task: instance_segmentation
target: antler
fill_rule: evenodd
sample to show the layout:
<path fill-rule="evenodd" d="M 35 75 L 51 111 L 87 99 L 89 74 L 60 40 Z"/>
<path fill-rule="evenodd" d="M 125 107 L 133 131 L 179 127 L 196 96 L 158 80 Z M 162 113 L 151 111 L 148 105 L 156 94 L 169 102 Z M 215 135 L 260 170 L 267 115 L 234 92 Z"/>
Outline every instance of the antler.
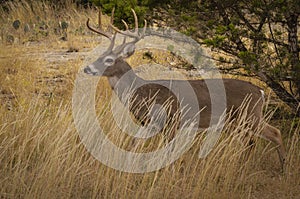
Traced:
<path fill-rule="evenodd" d="M 111 41 L 111 43 L 107 51 L 112 51 L 114 47 L 116 34 L 119 33 L 125 35 L 124 39 L 122 44 L 115 49 L 114 51 L 116 54 L 120 54 L 125 47 L 131 45 L 132 45 L 132 48 L 134 48 L 134 44 L 144 37 L 146 30 L 147 25 L 147 21 L 145 19 L 144 21 L 145 23 L 142 34 L 139 34 L 138 21 L 137 15 L 133 9 L 131 9 L 133 13 L 135 22 L 135 27 L 134 32 L 129 31 L 129 28 L 127 23 L 123 20 L 121 21 L 124 23 L 126 30 L 124 31 L 119 30 L 118 28 L 112 25 L 113 21 L 113 19 L 111 19 L 110 27 L 116 32 L 112 35 L 105 32 L 101 30 L 98 30 L 94 28 L 89 25 L 89 17 L 86 24 L 89 29 L 94 32 L 101 35 L 106 37 L 107 38 Z M 132 41 L 128 43 L 126 43 L 126 37 L 128 36 L 134 38 L 134 41 Z M 113 9 L 112 13 L 112 17 L 113 17 L 114 9 Z"/>
<path fill-rule="evenodd" d="M 94 29 L 94 28 L 89 25 L 89 17 L 86 23 L 87 27 L 92 31 L 96 33 L 104 36 L 110 40 L 111 42 L 109 47 L 107 51 L 112 51 L 113 48 L 115 43 L 115 39 L 116 33 L 112 35 L 109 34 L 103 31 Z"/>
<path fill-rule="evenodd" d="M 87 27 L 92 31 L 99 34 L 104 36 L 111 40 L 112 40 L 112 35 L 110 35 L 107 33 L 100 30 L 97 30 L 92 27 L 89 25 L 89 19 L 90 21 L 89 17 L 86 23 Z"/>
<path fill-rule="evenodd" d="M 134 38 L 135 38 L 135 42 L 136 42 L 143 38 L 145 34 L 147 25 L 147 21 L 145 19 L 144 22 L 145 23 L 142 34 L 140 36 L 138 29 L 139 29 L 138 26 L 138 19 L 136 14 L 134 10 L 132 9 L 130 10 L 133 12 L 135 23 L 135 28 L 134 32 L 129 31 L 128 25 L 123 19 L 122 22 L 124 23 L 126 30 L 127 31 L 122 31 L 116 27 L 111 24 L 110 25 L 115 31 L 126 36 L 128 36 Z"/>

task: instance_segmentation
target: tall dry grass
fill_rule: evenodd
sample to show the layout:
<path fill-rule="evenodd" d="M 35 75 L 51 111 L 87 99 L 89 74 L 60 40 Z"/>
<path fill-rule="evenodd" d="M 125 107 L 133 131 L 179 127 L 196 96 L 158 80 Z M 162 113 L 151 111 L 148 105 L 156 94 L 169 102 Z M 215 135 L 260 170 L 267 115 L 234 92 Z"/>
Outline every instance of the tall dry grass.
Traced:
<path fill-rule="evenodd" d="M 38 48 L 17 43 L 10 45 L 1 43 L 0 76 L 1 101 L 0 106 L 0 198 L 7 198 L 300 198 L 300 128 L 298 119 L 282 121 L 272 121 L 277 127 L 281 127 L 288 156 L 285 172 L 281 173 L 280 163 L 274 146 L 268 142 L 256 138 L 256 144 L 253 150 L 249 152 L 249 147 L 240 143 L 241 136 L 250 130 L 248 125 L 249 121 L 241 119 L 238 126 L 229 123 L 223 131 L 220 139 L 209 155 L 203 159 L 198 158 L 199 149 L 203 143 L 203 138 L 199 135 L 195 140 L 192 148 L 171 165 L 154 172 L 139 174 L 121 172 L 108 167 L 97 161 L 86 149 L 81 142 L 73 121 L 71 100 L 73 85 L 77 70 L 82 62 L 78 60 L 61 64 L 64 67 L 58 67 L 54 74 L 64 73 L 63 82 L 41 81 L 45 77 L 51 77 L 53 69 L 46 67 L 48 63 L 42 55 L 33 56 L 24 52 L 33 52 L 56 49 L 64 45 L 54 39 L 50 39 L 50 46 L 48 38 L 42 38 Z M 105 80 L 101 80 L 98 85 L 99 91 L 97 96 L 99 103 L 97 107 L 98 119 L 109 135 L 119 146 L 130 148 L 130 143 L 114 123 L 107 98 L 110 99 L 110 89 Z M 15 4 L 10 15 L 1 14 L 4 31 L 13 31 L 9 25 L 13 20 L 18 18 L 25 20 L 27 15 L 35 20 L 25 1 L 20 1 L 24 3 Z M 96 19 L 96 15 L 90 11 L 78 10 L 74 7 L 63 13 L 78 24 L 84 24 L 87 16 Z M 44 6 L 48 7 L 47 12 L 38 11 L 45 20 L 58 21 L 54 11 L 48 4 L 44 4 L 38 1 L 32 1 L 36 11 Z M 91 35 L 78 35 L 71 33 L 78 46 L 88 45 L 85 41 Z"/>
<path fill-rule="evenodd" d="M 299 194 L 300 161 L 299 150 L 299 138 L 300 126 L 295 127 L 289 138 L 285 139 L 288 155 L 285 173 L 281 174 L 279 161 L 274 147 L 262 140 L 257 140 L 257 146 L 250 152 L 250 156 L 245 155 L 250 151 L 247 146 L 241 144 L 240 139 L 242 134 L 249 132 L 248 120 L 241 121 L 239 126 L 233 126 L 229 123 L 223 131 L 221 138 L 208 156 L 204 159 L 198 159 L 198 153 L 202 143 L 200 137 L 195 140 L 193 147 L 174 163 L 167 167 L 157 171 L 143 174 L 136 174 L 121 172 L 110 168 L 97 161 L 85 148 L 81 142 L 73 123 L 71 106 L 70 102 L 63 102 L 58 105 L 41 106 L 40 99 L 35 99 L 25 107 L 20 107 L 14 112 L 1 109 L 0 143 L 1 149 L 0 158 L 1 196 L 7 198 L 64 198 L 68 197 L 85 198 L 194 198 L 253 198 L 262 196 L 272 198 L 297 198 Z M 98 119 L 111 135 L 118 131 L 118 126 L 112 124 L 113 117 L 108 113 L 101 113 Z M 126 137 L 113 137 L 119 146 L 124 146 Z M 108 104 L 104 103 L 102 108 L 107 108 Z"/>

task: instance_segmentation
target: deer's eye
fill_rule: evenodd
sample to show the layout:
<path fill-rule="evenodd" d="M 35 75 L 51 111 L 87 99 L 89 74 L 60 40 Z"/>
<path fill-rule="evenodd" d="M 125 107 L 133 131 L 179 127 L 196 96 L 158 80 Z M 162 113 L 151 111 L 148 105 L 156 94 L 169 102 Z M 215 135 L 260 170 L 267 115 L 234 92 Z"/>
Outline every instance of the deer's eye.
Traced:
<path fill-rule="evenodd" d="M 106 65 L 110 65 L 109 66 L 114 64 L 114 59 L 110 57 L 109 57 L 105 59 L 104 62 Z"/>

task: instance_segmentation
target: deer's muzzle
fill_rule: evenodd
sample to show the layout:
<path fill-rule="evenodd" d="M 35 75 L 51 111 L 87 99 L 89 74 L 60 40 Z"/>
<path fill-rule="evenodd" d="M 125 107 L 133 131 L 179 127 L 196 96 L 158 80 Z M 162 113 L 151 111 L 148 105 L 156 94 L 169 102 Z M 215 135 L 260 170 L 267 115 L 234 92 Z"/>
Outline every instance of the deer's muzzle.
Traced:
<path fill-rule="evenodd" d="M 89 75 L 94 75 L 94 76 L 98 75 L 98 71 L 94 70 L 92 70 L 94 69 L 89 66 L 88 66 L 83 69 L 84 73 L 88 74 Z"/>

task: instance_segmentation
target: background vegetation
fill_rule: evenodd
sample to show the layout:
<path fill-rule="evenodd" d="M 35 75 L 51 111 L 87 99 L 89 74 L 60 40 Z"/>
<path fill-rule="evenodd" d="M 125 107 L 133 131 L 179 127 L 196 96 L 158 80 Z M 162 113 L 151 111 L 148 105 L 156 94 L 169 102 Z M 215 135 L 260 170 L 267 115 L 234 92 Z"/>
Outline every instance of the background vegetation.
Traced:
<path fill-rule="evenodd" d="M 103 8 L 107 13 L 111 12 L 112 8 L 117 8 L 117 14 L 118 18 L 130 19 L 130 8 L 133 7 L 138 11 L 138 14 L 144 16 L 147 10 L 149 20 L 158 25 L 163 26 L 167 25 L 173 28 L 191 36 L 200 43 L 210 47 L 218 54 L 217 58 L 225 72 L 240 73 L 241 69 L 245 70 L 246 75 L 255 76 L 267 84 L 276 94 L 279 98 L 283 101 L 293 110 L 296 115 L 300 115 L 299 105 L 300 97 L 300 64 L 299 53 L 300 49 L 299 42 L 298 30 L 300 10 L 300 4 L 299 0 L 294 0 L 284 1 L 280 0 L 272 1 L 265 0 L 237 1 L 230 0 L 198 1 L 172 1 L 166 0 L 158 1 L 154 0 L 128 1 L 117 1 L 93 0 L 92 1 Z"/>
<path fill-rule="evenodd" d="M 202 137 L 198 136 L 192 148 L 173 164 L 159 171 L 143 174 L 133 174 L 120 172 L 107 167 L 96 160 L 81 143 L 73 123 L 71 102 L 73 85 L 77 72 L 82 66 L 85 58 L 90 51 L 101 42 L 101 38 L 89 32 L 85 27 L 86 18 L 90 18 L 96 27 L 98 18 L 98 10 L 89 1 L 1 1 L 0 14 L 0 140 L 0 198 L 230 198 L 300 198 L 300 133 L 299 118 L 290 116 L 289 110 L 295 114 L 297 109 L 285 109 L 284 103 L 274 103 L 279 110 L 270 122 L 282 131 L 284 141 L 288 154 L 285 172 L 281 173 L 280 165 L 274 146 L 259 138 L 253 151 L 247 156 L 248 147 L 240 144 L 240 136 L 248 130 L 249 121 L 240 119 L 240 125 L 236 126 L 227 125 L 218 144 L 206 159 L 197 159 Z M 234 74 L 233 78 L 242 78 L 238 74 L 247 75 L 249 81 L 268 88 L 257 80 L 265 80 L 259 75 L 261 71 L 277 83 L 295 100 L 299 100 L 299 93 L 297 89 L 297 69 L 293 65 L 290 37 L 286 19 L 282 12 L 284 6 L 278 1 L 278 6 L 262 9 L 271 3 L 258 4 L 256 0 L 240 11 L 245 11 L 247 17 L 251 16 L 251 26 L 247 25 L 246 17 L 242 23 L 235 10 L 231 9 L 228 5 L 245 6 L 242 1 L 238 4 L 229 1 L 215 2 L 197 1 L 180 1 L 170 4 L 166 1 L 131 1 L 127 4 L 119 1 L 96 1 L 97 5 L 102 6 L 103 13 L 108 13 L 115 6 L 115 22 L 120 21 L 120 16 L 132 20 L 129 7 L 137 8 L 140 18 L 144 15 L 156 26 L 170 25 L 181 31 L 191 35 L 201 43 L 212 46 L 216 53 L 214 58 L 221 60 L 220 69 Z M 111 92 L 106 80 L 101 78 L 97 92 L 99 120 L 111 134 L 111 138 L 124 148 L 130 148 L 130 144 L 113 122 L 108 102 Z M 145 53 L 137 52 L 129 62 L 134 66 L 144 62 L 159 62 L 171 67 L 166 55 L 157 52 Z M 258 34 L 252 33 L 250 27 L 259 28 L 259 16 L 264 9 L 267 16 Z M 266 109 L 268 120 L 274 111 L 274 106 Z M 245 52 L 236 43 L 237 36 L 244 44 Z M 226 21 L 222 13 L 222 9 L 232 22 L 226 25 Z M 271 103 L 278 102 L 277 96 L 271 95 Z M 109 17 L 103 17 L 103 25 L 107 24 Z M 218 3 L 223 9 L 216 8 L 212 2 Z M 275 22 L 275 14 L 283 22 Z M 288 1 L 287 5 L 293 5 L 294 1 Z M 209 9 L 216 9 L 213 14 Z M 273 29 L 274 39 L 271 33 Z M 287 79 L 282 77 L 291 76 Z"/>

